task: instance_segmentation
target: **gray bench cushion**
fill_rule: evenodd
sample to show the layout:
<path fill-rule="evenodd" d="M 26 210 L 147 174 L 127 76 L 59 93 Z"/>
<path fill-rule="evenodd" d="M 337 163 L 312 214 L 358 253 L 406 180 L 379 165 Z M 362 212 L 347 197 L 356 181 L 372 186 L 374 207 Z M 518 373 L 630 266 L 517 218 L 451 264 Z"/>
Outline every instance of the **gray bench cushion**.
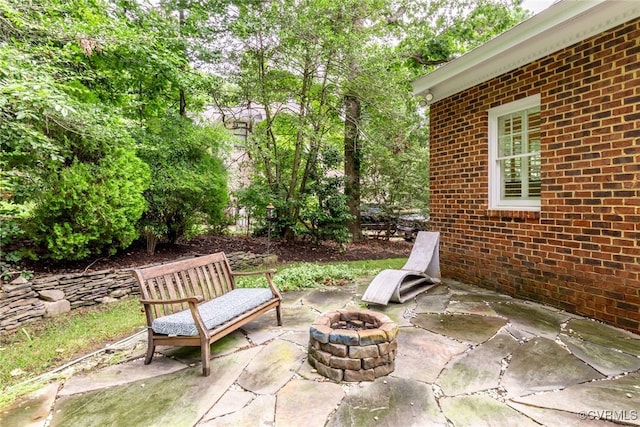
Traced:
<path fill-rule="evenodd" d="M 244 288 L 242 289 L 235 289 L 219 297 L 198 306 L 200 314 L 207 329 L 212 329 L 272 299 L 273 295 L 270 289 L 262 288 Z M 154 319 L 152 323 L 152 328 L 155 333 L 170 335 L 195 336 L 198 335 L 198 331 L 193 320 L 190 310 L 184 310 L 173 314 Z"/>

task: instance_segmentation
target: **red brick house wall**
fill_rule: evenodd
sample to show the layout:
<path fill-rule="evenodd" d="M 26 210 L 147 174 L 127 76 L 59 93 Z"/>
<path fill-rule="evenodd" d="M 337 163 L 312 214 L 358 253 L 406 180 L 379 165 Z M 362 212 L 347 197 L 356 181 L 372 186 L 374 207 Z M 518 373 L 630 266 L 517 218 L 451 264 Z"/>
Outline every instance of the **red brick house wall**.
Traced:
<path fill-rule="evenodd" d="M 433 230 L 441 233 L 441 265 L 444 275 L 561 308 L 571 312 L 595 318 L 636 333 L 640 332 L 640 20 L 634 20 L 435 103 L 430 106 L 431 145 L 430 164 L 431 220 Z M 535 94 L 541 95 L 542 179 L 540 212 L 488 210 L 488 109 Z"/>

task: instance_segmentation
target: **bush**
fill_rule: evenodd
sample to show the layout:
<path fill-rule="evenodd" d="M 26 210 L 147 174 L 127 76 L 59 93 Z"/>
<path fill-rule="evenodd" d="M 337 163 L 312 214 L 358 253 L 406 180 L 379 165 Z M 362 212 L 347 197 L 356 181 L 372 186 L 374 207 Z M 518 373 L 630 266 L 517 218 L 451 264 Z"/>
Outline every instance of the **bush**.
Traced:
<path fill-rule="evenodd" d="M 4 255 L 6 261 L 16 261 L 29 254 L 23 249 L 35 244 L 38 254 L 55 259 L 80 260 L 96 254 L 110 254 L 129 245 L 137 237 L 136 225 L 145 207 L 143 193 L 148 183 L 148 167 L 135 156 L 134 142 L 127 129 L 130 124 L 115 113 L 115 109 L 83 99 L 88 89 L 79 84 L 73 85 L 59 76 L 60 69 L 34 55 L 22 53 L 20 49 L 10 48 L 0 52 L 0 130 L 0 197 L 4 199 L 0 214 L 10 225 L 0 232 L 0 244 L 9 251 Z"/>
<path fill-rule="evenodd" d="M 129 246 L 137 236 L 136 224 L 145 208 L 145 201 L 142 193 L 148 184 L 149 172 L 145 164 L 135 156 L 133 150 L 118 149 L 94 164 L 75 161 L 56 175 L 51 175 L 46 191 L 42 192 L 27 227 L 29 234 L 34 241 L 45 245 L 52 259 L 82 260 L 92 255 L 103 254 L 114 254 L 117 250 Z"/>
<path fill-rule="evenodd" d="M 139 155 L 151 168 L 151 184 L 145 195 L 148 205 L 141 222 L 141 228 L 148 240 L 166 240 L 174 244 L 179 238 L 189 234 L 203 223 L 213 226 L 220 226 L 226 223 L 224 213 L 228 200 L 226 174 L 218 154 L 223 141 L 227 136 L 226 132 L 215 127 L 196 126 L 189 120 L 182 117 L 168 117 L 160 121 L 150 122 L 151 126 L 141 136 Z M 153 244 L 147 246 L 153 253 Z"/>

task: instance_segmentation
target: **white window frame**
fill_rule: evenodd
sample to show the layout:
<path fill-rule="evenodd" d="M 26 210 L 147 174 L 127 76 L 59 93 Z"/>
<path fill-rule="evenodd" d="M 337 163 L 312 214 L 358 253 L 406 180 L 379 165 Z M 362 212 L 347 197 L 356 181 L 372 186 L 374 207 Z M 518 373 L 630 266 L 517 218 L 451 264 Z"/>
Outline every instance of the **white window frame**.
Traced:
<path fill-rule="evenodd" d="M 530 199 L 506 199 L 501 198 L 501 190 L 502 186 L 500 164 L 498 157 L 499 144 L 498 143 L 498 121 L 499 117 L 536 107 L 540 107 L 540 95 L 538 94 L 523 99 L 505 104 L 488 110 L 489 175 L 488 179 L 489 185 L 488 191 L 489 195 L 489 209 L 496 210 L 540 211 L 541 202 L 540 198 Z"/>

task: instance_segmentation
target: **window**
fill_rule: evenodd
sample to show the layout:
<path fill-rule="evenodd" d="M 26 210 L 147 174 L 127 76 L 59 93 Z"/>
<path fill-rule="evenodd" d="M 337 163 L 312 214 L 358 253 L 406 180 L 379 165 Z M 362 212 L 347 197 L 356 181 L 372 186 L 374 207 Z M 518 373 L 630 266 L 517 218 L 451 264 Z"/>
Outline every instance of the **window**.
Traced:
<path fill-rule="evenodd" d="M 540 98 L 538 94 L 524 99 L 500 106 L 489 110 L 489 208 L 494 209 L 539 211 L 540 207 L 541 173 L 540 106 Z"/>

